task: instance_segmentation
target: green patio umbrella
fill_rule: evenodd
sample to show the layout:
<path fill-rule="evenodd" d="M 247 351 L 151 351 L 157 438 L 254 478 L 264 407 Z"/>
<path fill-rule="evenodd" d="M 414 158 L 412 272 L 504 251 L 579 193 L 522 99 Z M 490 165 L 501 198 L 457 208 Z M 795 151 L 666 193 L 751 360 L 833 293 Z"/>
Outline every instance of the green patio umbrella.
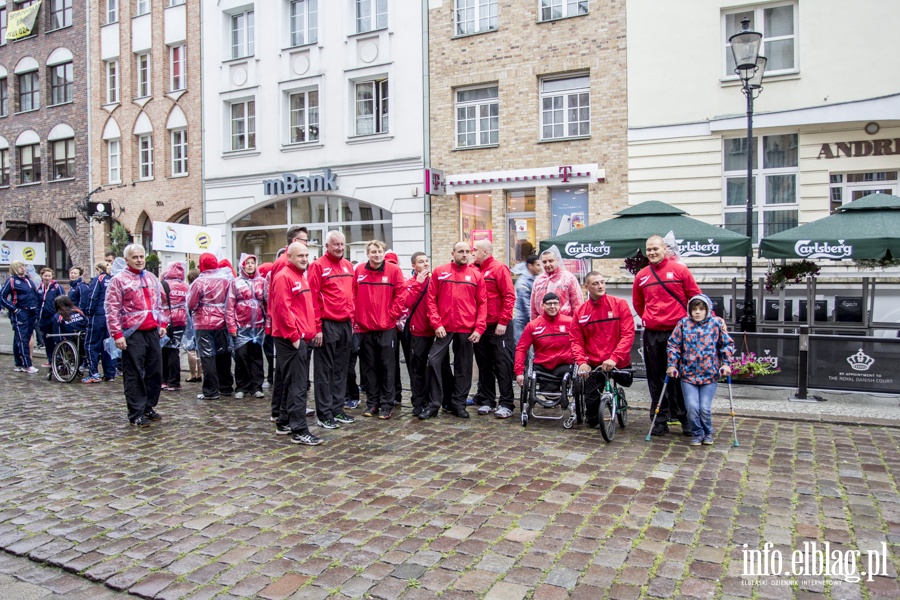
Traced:
<path fill-rule="evenodd" d="M 615 218 L 542 241 L 539 245 L 541 253 L 555 245 L 564 259 L 592 258 L 628 258 L 645 249 L 647 238 L 653 235 L 665 236 L 669 231 L 674 232 L 682 257 L 745 256 L 750 248 L 750 241 L 748 237 L 687 216 L 685 211 L 659 201 L 646 201 L 616 213 Z"/>
<path fill-rule="evenodd" d="M 900 258 L 900 197 L 886 194 L 872 194 L 838 208 L 833 215 L 763 238 L 759 245 L 760 255 L 766 258 L 809 259 L 871 259 Z"/>

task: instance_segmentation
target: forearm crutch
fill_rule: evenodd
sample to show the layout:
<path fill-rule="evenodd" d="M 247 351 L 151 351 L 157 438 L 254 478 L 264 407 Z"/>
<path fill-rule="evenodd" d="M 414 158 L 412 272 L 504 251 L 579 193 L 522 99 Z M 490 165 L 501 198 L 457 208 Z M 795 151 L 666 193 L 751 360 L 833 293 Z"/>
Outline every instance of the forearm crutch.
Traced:
<path fill-rule="evenodd" d="M 736 423 L 735 414 L 733 406 L 733 397 L 732 390 L 731 377 L 729 374 L 727 379 L 728 385 L 729 397 L 730 411 L 732 420 L 734 437 L 733 444 L 734 448 L 739 446 L 736 427 Z"/>
<path fill-rule="evenodd" d="M 669 381 L 669 376 L 668 373 L 665 377 L 664 382 L 657 404 L 651 423 L 651 426 L 645 439 L 649 442 L 651 439 L 652 432 L 658 415 L 660 411 L 663 400 L 664 402 L 667 385 Z"/>

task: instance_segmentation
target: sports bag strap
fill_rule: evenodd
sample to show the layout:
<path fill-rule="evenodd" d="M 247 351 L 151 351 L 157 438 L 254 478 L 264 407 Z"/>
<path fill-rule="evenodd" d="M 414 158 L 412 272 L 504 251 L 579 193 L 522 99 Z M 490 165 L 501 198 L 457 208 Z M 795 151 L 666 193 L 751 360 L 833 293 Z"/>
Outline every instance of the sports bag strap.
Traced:
<path fill-rule="evenodd" d="M 682 299 L 677 296 L 661 279 L 653 268 L 654 267 L 650 266 L 650 270 L 654 277 L 660 285 L 664 288 L 666 292 L 676 300 L 680 305 L 684 305 L 687 299 Z"/>

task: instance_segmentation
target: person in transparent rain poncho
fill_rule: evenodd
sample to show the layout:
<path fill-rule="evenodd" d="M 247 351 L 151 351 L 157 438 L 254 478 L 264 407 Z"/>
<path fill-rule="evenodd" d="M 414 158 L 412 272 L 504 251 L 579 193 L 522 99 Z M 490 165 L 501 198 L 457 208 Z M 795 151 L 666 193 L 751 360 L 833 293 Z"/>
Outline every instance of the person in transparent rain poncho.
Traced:
<path fill-rule="evenodd" d="M 143 427 L 162 418 L 155 410 L 159 399 L 162 377 L 161 339 L 165 337 L 167 322 L 161 307 L 161 287 L 157 278 L 145 269 L 145 250 L 140 244 L 130 244 L 124 250 L 126 267 L 118 271 L 109 282 L 104 303 L 109 332 L 117 349 L 122 352 L 124 389 L 128 411 L 128 419 L 132 426 Z M 114 263 L 114 271 L 120 268 L 118 257 Z"/>
<path fill-rule="evenodd" d="M 258 273 L 256 256 L 251 254 L 242 254 L 239 261 L 239 276 L 231 282 L 226 304 L 225 317 L 228 331 L 233 341 L 235 370 L 235 398 L 241 399 L 246 395 L 251 395 L 257 398 L 263 398 L 262 386 L 264 381 L 263 358 L 263 347 L 266 317 L 264 297 L 265 289 L 265 279 Z"/>
<path fill-rule="evenodd" d="M 190 286 L 187 297 L 187 307 L 193 319 L 196 348 L 201 360 L 203 375 L 202 393 L 197 396 L 198 399 L 213 400 L 233 394 L 233 377 L 231 371 L 231 356 L 225 320 L 225 308 L 230 284 L 234 277 L 232 270 L 227 267 L 219 268 L 219 262 L 212 253 L 203 253 L 199 260 L 200 275 Z"/>
<path fill-rule="evenodd" d="M 174 262 L 166 266 L 161 276 L 161 285 L 163 290 L 162 307 L 165 312 L 169 325 L 167 331 L 168 339 L 162 348 L 163 366 L 163 379 L 162 390 L 175 392 L 181 390 L 181 374 L 180 351 L 187 321 L 186 297 L 188 290 L 188 285 L 185 280 L 186 266 L 184 262 Z"/>

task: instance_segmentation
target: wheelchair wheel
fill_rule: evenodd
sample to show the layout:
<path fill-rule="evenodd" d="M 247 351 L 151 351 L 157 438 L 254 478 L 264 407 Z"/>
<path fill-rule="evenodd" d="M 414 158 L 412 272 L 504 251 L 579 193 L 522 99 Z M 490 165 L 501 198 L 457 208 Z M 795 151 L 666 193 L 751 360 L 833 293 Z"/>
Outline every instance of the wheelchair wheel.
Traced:
<path fill-rule="evenodd" d="M 618 406 L 616 413 L 619 425 L 622 429 L 626 427 L 628 419 L 628 407 L 626 399 L 626 395 L 624 389 L 620 387 L 617 387 Z"/>
<path fill-rule="evenodd" d="M 614 416 L 614 404 L 615 400 L 612 394 L 608 392 L 605 392 L 601 395 L 599 409 L 599 427 L 603 437 L 606 442 L 611 442 L 615 436 L 616 426 L 616 420 Z"/>
<path fill-rule="evenodd" d="M 58 381 L 65 383 L 69 383 L 77 377 L 79 364 L 79 358 L 77 349 L 75 343 L 67 339 L 58 343 L 53 352 L 51 359 L 51 369 L 54 376 Z"/>
<path fill-rule="evenodd" d="M 574 426 L 577 418 L 577 409 L 574 394 L 574 386 L 571 372 L 564 376 L 561 388 L 562 399 L 564 399 L 567 405 L 566 414 L 562 424 L 563 428 L 570 429 Z"/>
<path fill-rule="evenodd" d="M 585 415 L 584 398 L 584 379 L 579 376 L 575 376 L 573 383 L 573 397 L 576 423 L 580 425 L 583 424 Z"/>

